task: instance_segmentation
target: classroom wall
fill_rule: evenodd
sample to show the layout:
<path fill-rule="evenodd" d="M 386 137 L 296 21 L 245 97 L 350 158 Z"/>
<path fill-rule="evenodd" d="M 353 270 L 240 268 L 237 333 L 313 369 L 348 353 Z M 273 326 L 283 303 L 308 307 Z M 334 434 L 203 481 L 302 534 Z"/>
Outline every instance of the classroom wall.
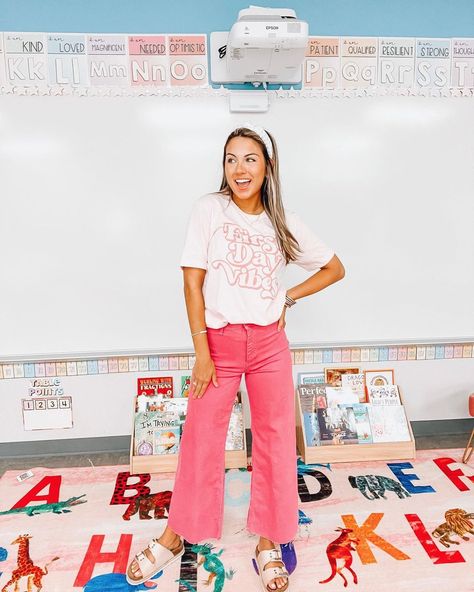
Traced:
<path fill-rule="evenodd" d="M 12 31 L 152 33 L 159 32 L 194 33 L 228 29 L 235 19 L 239 9 L 247 7 L 248 3 L 232 0 L 219 2 L 184 0 L 175 2 L 98 0 L 86 2 L 82 0 L 63 2 L 48 0 L 42 2 L 0 0 L 0 31 Z M 308 21 L 311 35 L 366 35 L 448 37 L 474 37 L 474 14 L 472 0 L 401 0 L 333 0 L 329 2 L 320 0 L 260 1 L 259 5 L 293 7 L 299 17 Z M 105 375 L 65 376 L 61 379 L 67 393 L 74 398 L 74 426 L 72 430 L 23 431 L 21 419 L 21 398 L 25 397 L 30 379 L 23 377 L 0 377 L 0 397 L 2 401 L 2 442 L 13 442 L 129 434 L 132 426 L 130 396 L 134 393 L 137 376 L 153 375 L 157 372 L 125 372 Z M 466 401 L 473 369 L 472 356 L 459 358 L 425 360 L 368 362 L 360 365 L 366 369 L 392 367 L 405 399 L 408 415 L 411 420 L 429 420 L 467 417 Z M 299 371 L 320 370 L 323 366 L 319 364 L 294 365 L 294 377 Z M 245 422 L 250 425 L 248 404 L 244 398 Z M 176 378 L 185 372 L 172 371 Z"/>
<path fill-rule="evenodd" d="M 74 428 L 70 429 L 23 431 L 22 400 L 27 398 L 30 379 L 0 380 L 0 398 L 3 402 L 1 436 L 1 442 L 14 442 L 77 438 L 86 438 L 127 435 L 131 433 L 133 419 L 132 406 L 132 395 L 136 391 L 137 377 L 161 375 L 172 376 L 176 384 L 180 384 L 180 376 L 189 373 L 185 371 L 165 371 L 161 372 L 125 372 L 91 376 L 71 376 L 61 377 L 61 383 L 66 395 L 72 395 Z M 466 374 L 472 375 L 474 368 L 473 360 L 454 359 L 436 360 L 365 363 L 358 364 L 363 370 L 393 368 L 395 378 L 405 402 L 407 415 L 411 421 L 460 419 L 467 416 Z M 293 369 L 295 383 L 298 372 L 320 371 L 329 364 L 294 364 Z M 251 427 L 251 418 L 244 380 L 242 378 L 244 421 L 247 428 Z M 267 394 L 271 402 L 271 391 Z"/>
<path fill-rule="evenodd" d="M 20 31 L 130 33 L 192 33 L 228 30 L 236 18 L 239 11 L 253 3 L 243 0 L 199 0 L 180 0 L 172 1 L 142 0 L 135 2 L 128 0 L 69 0 L 65 3 L 54 0 L 0 0 L 0 31 Z M 294 8 L 298 17 L 309 22 L 311 35 L 343 35 L 472 37 L 474 33 L 474 14 L 472 0 L 330 0 L 259 0 L 258 6 Z"/>

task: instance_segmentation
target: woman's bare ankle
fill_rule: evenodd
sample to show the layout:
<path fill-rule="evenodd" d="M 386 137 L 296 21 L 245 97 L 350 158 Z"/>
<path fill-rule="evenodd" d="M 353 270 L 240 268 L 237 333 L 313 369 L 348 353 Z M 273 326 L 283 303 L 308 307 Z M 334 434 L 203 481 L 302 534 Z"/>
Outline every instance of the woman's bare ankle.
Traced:
<path fill-rule="evenodd" d="M 177 543 L 180 538 L 178 534 L 173 531 L 172 529 L 167 526 L 162 533 L 158 540 L 164 545 L 167 546 L 173 546 Z"/>

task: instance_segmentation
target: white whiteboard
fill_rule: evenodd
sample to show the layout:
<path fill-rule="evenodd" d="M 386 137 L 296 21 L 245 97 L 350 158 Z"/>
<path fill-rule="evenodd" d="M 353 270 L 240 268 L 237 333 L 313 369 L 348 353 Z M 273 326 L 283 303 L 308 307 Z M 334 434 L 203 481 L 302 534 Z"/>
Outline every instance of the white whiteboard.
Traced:
<path fill-rule="evenodd" d="M 220 183 L 222 147 L 228 132 L 244 120 L 256 121 L 274 133 L 279 147 L 285 208 L 298 212 L 321 238 L 333 247 L 346 267 L 346 278 L 324 291 L 299 301 L 287 314 L 286 331 L 291 344 L 335 342 L 339 344 L 380 341 L 473 339 L 474 331 L 473 299 L 474 211 L 474 108 L 469 98 L 383 97 L 341 99 L 275 98 L 267 115 L 230 115 L 227 97 L 5 97 L 0 98 L 0 276 L 0 356 L 5 358 L 115 352 L 173 351 L 191 348 L 179 262 L 186 224 L 193 201 L 204 193 L 218 189 Z M 310 274 L 294 266 L 287 267 L 286 287 L 302 282 Z"/>

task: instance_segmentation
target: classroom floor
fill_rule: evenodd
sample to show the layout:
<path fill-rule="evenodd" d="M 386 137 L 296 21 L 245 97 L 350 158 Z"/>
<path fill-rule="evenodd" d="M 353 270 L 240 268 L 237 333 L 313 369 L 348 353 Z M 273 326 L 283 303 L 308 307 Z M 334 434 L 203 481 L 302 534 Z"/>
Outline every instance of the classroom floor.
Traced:
<path fill-rule="evenodd" d="M 117 452 L 77 454 L 71 454 L 63 455 L 59 453 L 54 455 L 10 458 L 4 458 L 0 459 L 0 476 L 2 476 L 6 470 L 14 470 L 23 471 L 33 467 L 43 466 L 52 468 L 61 467 L 89 466 L 92 464 L 95 466 L 103 466 L 124 465 L 129 463 L 129 455 L 128 451 L 117 451 Z M 458 434 L 448 434 L 437 436 L 427 436 L 415 437 L 417 450 L 459 448 L 464 448 L 468 439 L 468 434 L 464 433 Z M 251 435 L 249 432 L 247 444 L 249 456 L 251 455 Z"/>
<path fill-rule="evenodd" d="M 298 462 L 298 530 L 293 542 L 282 545 L 282 554 L 291 574 L 291 588 L 297 590 L 322 589 L 317 582 L 327 583 L 326 592 L 341 590 L 343 574 L 331 573 L 331 557 L 327 550 L 342 537 L 338 530 L 364 524 L 360 532 L 373 543 L 368 534 L 383 520 L 375 545 L 364 544 L 357 552 L 353 569 L 345 574 L 350 580 L 350 589 L 355 590 L 352 580 L 359 580 L 359 588 L 365 592 L 391 592 L 395 590 L 427 592 L 435 587 L 467 592 L 474 562 L 473 542 L 459 539 L 460 547 L 447 551 L 429 536 L 445 524 L 447 512 L 469 513 L 469 467 L 459 465 L 468 434 L 459 434 L 417 438 L 417 459 L 401 464 L 382 461 L 320 465 L 318 469 Z M 155 505 L 140 507 L 127 501 L 128 453 L 58 454 L 0 459 L 0 485 L 2 504 L 0 547 L 0 589 L 17 570 L 20 548 L 13 544 L 24 538 L 31 539 L 32 557 L 41 565 L 52 566 L 44 574 L 49 592 L 72 592 L 131 591 L 124 574 L 130 554 L 144 547 L 152 533 L 156 536 L 162 529 L 160 512 L 174 487 L 174 474 L 165 473 L 148 476 L 150 496 Z M 251 472 L 234 469 L 225 473 L 224 521 L 221 539 L 208 539 L 202 544 L 186 543 L 182 561 L 135 590 L 155 589 L 169 592 L 184 589 L 197 591 L 222 592 L 224 581 L 226 592 L 261 589 L 252 559 L 258 535 L 245 529 L 252 482 Z M 61 513 L 57 504 L 34 516 L 6 509 L 29 497 L 27 492 L 46 491 L 48 481 L 50 495 L 59 495 L 64 504 L 75 497 L 84 500 Z M 15 477 L 29 468 L 33 468 L 34 478 L 20 485 Z M 208 582 L 213 572 L 220 575 L 211 591 Z M 404 480 L 403 469 L 411 469 Z M 373 554 L 370 546 L 380 547 Z"/>

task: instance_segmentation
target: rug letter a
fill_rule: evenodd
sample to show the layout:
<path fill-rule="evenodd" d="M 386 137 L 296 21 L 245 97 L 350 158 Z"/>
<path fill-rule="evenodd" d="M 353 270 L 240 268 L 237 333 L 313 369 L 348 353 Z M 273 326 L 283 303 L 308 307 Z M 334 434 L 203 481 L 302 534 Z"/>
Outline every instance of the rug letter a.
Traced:
<path fill-rule="evenodd" d="M 14 505 L 12 509 L 23 508 L 33 501 L 43 501 L 48 504 L 57 503 L 59 500 L 61 480 L 61 476 L 46 476 L 36 485 L 22 498 Z M 49 486 L 49 492 L 43 495 L 37 495 L 40 491 Z"/>

